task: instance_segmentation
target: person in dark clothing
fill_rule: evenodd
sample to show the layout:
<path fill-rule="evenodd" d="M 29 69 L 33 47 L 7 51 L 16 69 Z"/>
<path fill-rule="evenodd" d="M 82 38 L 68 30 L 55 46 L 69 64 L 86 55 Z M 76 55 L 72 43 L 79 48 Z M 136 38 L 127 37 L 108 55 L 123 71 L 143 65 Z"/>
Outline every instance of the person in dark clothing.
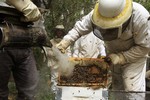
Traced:
<path fill-rule="evenodd" d="M 11 73 L 12 72 L 17 91 L 18 91 L 17 100 L 34 100 L 35 95 L 35 91 L 38 83 L 38 74 L 35 60 L 31 47 L 28 47 L 23 46 L 19 47 L 7 47 L 1 48 L 0 53 L 0 100 L 8 100 L 9 91 L 8 86 L 9 81 Z M 10 5 L 15 7 L 18 11 L 22 12 L 24 16 L 24 17 L 20 19 L 25 22 L 33 22 L 38 20 L 41 16 L 41 14 L 39 10 L 35 4 L 29 0 L 6 0 L 6 4 L 7 3 Z"/>

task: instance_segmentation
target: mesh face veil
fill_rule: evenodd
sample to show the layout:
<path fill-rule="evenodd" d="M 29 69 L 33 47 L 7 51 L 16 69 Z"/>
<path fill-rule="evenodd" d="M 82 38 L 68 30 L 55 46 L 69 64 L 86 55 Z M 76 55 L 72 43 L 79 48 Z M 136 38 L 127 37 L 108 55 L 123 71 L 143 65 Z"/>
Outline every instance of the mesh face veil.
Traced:
<path fill-rule="evenodd" d="M 109 41 L 119 38 L 121 35 L 122 30 L 122 26 L 121 26 L 118 28 L 107 29 L 103 29 L 99 27 L 96 27 L 94 24 L 93 27 L 93 31 L 94 35 L 95 35 L 102 40 Z"/>
<path fill-rule="evenodd" d="M 101 28 L 93 24 L 92 23 L 93 28 L 93 32 L 95 36 L 96 36 L 102 40 L 109 41 L 114 40 L 120 37 L 121 35 L 124 31 L 128 25 L 130 21 L 131 18 L 128 20 L 122 25 L 116 28 L 104 29 Z"/>

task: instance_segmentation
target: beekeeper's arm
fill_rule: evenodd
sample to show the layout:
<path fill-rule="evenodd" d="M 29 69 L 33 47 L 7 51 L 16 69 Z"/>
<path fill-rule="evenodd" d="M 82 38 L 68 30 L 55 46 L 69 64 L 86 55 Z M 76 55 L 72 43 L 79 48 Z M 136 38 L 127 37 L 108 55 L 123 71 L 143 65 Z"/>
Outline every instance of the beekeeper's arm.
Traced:
<path fill-rule="evenodd" d="M 6 4 L 7 2 L 8 4 L 13 6 L 18 10 L 24 14 L 24 18 L 23 16 L 21 20 L 26 22 L 33 21 L 37 21 L 41 16 L 41 14 L 39 10 L 35 4 L 30 0 L 6 0 Z"/>
<path fill-rule="evenodd" d="M 100 56 L 106 56 L 106 52 L 104 43 L 101 39 L 100 42 L 98 49 L 99 47 L 99 50 L 100 54 L 99 52 Z"/>
<path fill-rule="evenodd" d="M 150 16 L 148 12 L 144 12 L 145 10 L 143 12 L 138 10 L 134 12 L 133 16 L 135 17 L 133 21 L 133 32 L 135 44 L 135 46 L 134 46 L 127 51 L 121 52 L 123 53 L 115 54 L 110 55 L 110 57 L 112 61 L 113 64 L 119 64 L 132 63 L 137 61 L 138 60 L 147 56 L 149 51 L 150 51 L 150 24 L 149 26 L 150 22 L 149 20 L 148 22 L 148 17 Z M 142 10 L 141 8 L 140 10 Z"/>
<path fill-rule="evenodd" d="M 92 31 L 92 23 L 91 19 L 93 11 L 91 11 L 88 15 L 84 16 L 81 20 L 77 21 L 73 29 L 70 30 L 66 36 L 64 36 L 63 40 L 58 44 L 55 46 L 63 53 L 64 53 L 66 49 L 71 43 L 75 41 L 81 36 L 85 34 L 87 34 Z"/>
<path fill-rule="evenodd" d="M 134 31 L 135 31 L 134 34 L 135 32 L 134 36 L 134 40 L 136 44 L 137 45 L 133 47 L 128 51 L 124 52 L 123 55 L 125 56 L 126 60 L 126 61 L 130 63 L 131 62 L 135 62 L 139 59 L 143 57 L 149 56 L 148 55 L 149 50 L 150 52 L 150 26 L 148 24 L 148 22 L 146 18 L 145 19 L 137 20 L 134 25 L 136 26 Z M 150 25 L 150 21 L 149 23 Z"/>

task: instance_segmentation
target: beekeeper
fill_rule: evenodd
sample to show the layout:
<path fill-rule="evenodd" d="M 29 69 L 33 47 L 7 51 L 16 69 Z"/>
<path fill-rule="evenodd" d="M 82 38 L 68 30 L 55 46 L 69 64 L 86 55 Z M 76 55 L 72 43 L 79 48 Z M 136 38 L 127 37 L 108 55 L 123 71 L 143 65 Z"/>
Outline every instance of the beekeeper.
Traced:
<path fill-rule="evenodd" d="M 52 93 L 54 93 L 55 100 L 60 100 L 61 96 L 61 92 L 60 87 L 59 89 L 57 85 L 58 83 L 57 84 L 58 78 L 58 69 L 60 65 L 59 66 L 58 61 L 55 56 L 56 56 L 53 50 L 53 48 L 45 47 L 44 48 L 45 50 L 48 58 L 48 62 L 47 63 L 49 68 L 50 66 L 51 76 L 51 89 Z M 54 29 L 54 38 L 50 40 L 53 46 L 54 45 L 55 45 L 60 42 L 65 34 L 65 29 L 63 25 L 61 24 L 57 25 L 56 26 Z"/>
<path fill-rule="evenodd" d="M 98 56 L 102 56 L 102 57 L 106 56 L 105 46 L 103 41 L 96 37 L 93 33 L 94 32 L 90 32 L 89 34 L 82 36 L 72 45 L 71 44 L 70 48 L 67 48 L 67 51 L 66 51 L 68 55 L 68 56 L 73 57 L 88 58 L 97 58 Z"/>
<path fill-rule="evenodd" d="M 63 40 L 55 46 L 63 53 L 64 53 L 66 49 L 71 43 L 75 41 L 82 35 L 88 34 L 91 30 L 98 38 L 104 40 L 108 53 L 106 58 L 110 58 L 111 59 L 110 66 L 111 64 L 112 74 L 112 86 L 113 90 L 139 91 L 145 91 L 145 81 L 146 63 L 147 55 L 150 49 L 150 32 L 148 23 L 150 15 L 148 11 L 141 5 L 135 2 L 132 2 L 132 0 L 99 0 L 96 4 L 94 10 L 93 10 L 88 14 L 80 21 L 77 21 L 74 27 L 70 30 L 66 36 L 64 36 Z M 131 100 L 129 99 L 143 100 L 145 99 L 143 93 L 142 95 L 137 93 L 137 94 L 126 93 L 125 98 L 128 98 L 124 100 Z M 117 96 L 116 94 L 116 98 L 122 98 L 122 96 Z"/>
<path fill-rule="evenodd" d="M 16 99 L 19 100 L 33 100 L 35 97 L 35 93 L 38 82 L 38 73 L 37 69 L 36 64 L 32 50 L 30 47 L 23 46 L 19 47 L 16 47 L 12 46 L 14 47 L 9 47 L 1 48 L 0 51 L 0 100 L 8 100 L 9 90 L 8 86 L 9 80 L 11 73 L 12 72 L 16 87 L 17 91 L 17 95 Z M 6 0 L 6 1 L 9 5 L 13 6 L 18 10 L 23 13 L 24 16 L 21 17 L 21 20 L 25 22 L 33 22 L 38 20 L 41 16 L 41 14 L 37 7 L 34 3 L 29 0 Z M 7 4 L 3 2 L 3 3 L 1 2 L 2 5 L 6 5 Z M 1 24 L 4 24 L 4 22 L 1 22 Z M 11 22 L 10 24 L 13 26 L 13 25 Z M 12 32 L 12 31 L 10 33 L 14 34 Z M 11 15 L 10 18 L 11 20 Z M 8 22 L 9 24 L 9 21 Z"/>

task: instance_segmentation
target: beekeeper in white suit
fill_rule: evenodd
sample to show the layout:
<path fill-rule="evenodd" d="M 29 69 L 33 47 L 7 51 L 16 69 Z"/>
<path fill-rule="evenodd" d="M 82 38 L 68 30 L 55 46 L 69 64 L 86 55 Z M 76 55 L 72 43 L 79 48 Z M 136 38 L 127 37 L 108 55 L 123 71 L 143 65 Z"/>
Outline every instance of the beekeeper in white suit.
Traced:
<path fill-rule="evenodd" d="M 55 56 L 56 56 L 53 50 L 53 48 L 45 47 L 43 48 L 45 49 L 48 59 L 47 64 L 49 68 L 50 66 L 51 76 L 51 92 L 55 94 L 54 95 L 55 100 L 60 100 L 61 96 L 61 90 L 62 89 L 58 88 L 57 84 L 58 84 L 57 82 L 59 73 L 58 75 L 58 69 L 59 65 L 58 61 Z M 60 42 L 65 34 L 65 30 L 63 25 L 59 24 L 61 25 L 56 25 L 56 27 L 54 29 L 54 38 L 50 40 L 53 46 L 54 45 L 55 45 Z"/>
<path fill-rule="evenodd" d="M 98 38 L 92 33 L 94 32 L 90 32 L 89 34 L 82 36 L 72 45 L 67 49 L 67 52 L 68 56 L 73 57 L 88 58 L 97 58 L 98 56 L 102 56 L 102 57 L 106 56 L 106 52 L 104 42 Z"/>
<path fill-rule="evenodd" d="M 93 10 L 82 19 L 82 21 L 77 21 L 73 29 L 69 31 L 67 35 L 65 36 L 64 37 L 62 41 L 55 46 L 62 52 L 64 52 L 67 47 L 73 42 L 77 40 L 81 35 L 88 34 L 92 29 L 94 33 L 98 38 L 103 39 L 106 45 L 106 49 L 107 49 L 109 53 L 107 58 L 111 58 L 112 78 L 113 78 L 112 83 L 113 81 L 112 86 L 113 90 L 139 91 L 145 91 L 145 81 L 146 63 L 147 55 L 150 49 L 150 30 L 148 24 L 148 19 L 150 15 L 146 9 L 141 5 L 131 1 L 133 0 L 99 0 L 96 4 L 94 10 Z M 124 96 L 125 100 L 132 99 L 140 100 L 144 100 L 144 95 L 138 94 L 133 94 L 129 93 Z M 122 100 L 123 96 L 117 96 L 116 94 L 116 98 L 121 98 L 121 100 Z"/>

